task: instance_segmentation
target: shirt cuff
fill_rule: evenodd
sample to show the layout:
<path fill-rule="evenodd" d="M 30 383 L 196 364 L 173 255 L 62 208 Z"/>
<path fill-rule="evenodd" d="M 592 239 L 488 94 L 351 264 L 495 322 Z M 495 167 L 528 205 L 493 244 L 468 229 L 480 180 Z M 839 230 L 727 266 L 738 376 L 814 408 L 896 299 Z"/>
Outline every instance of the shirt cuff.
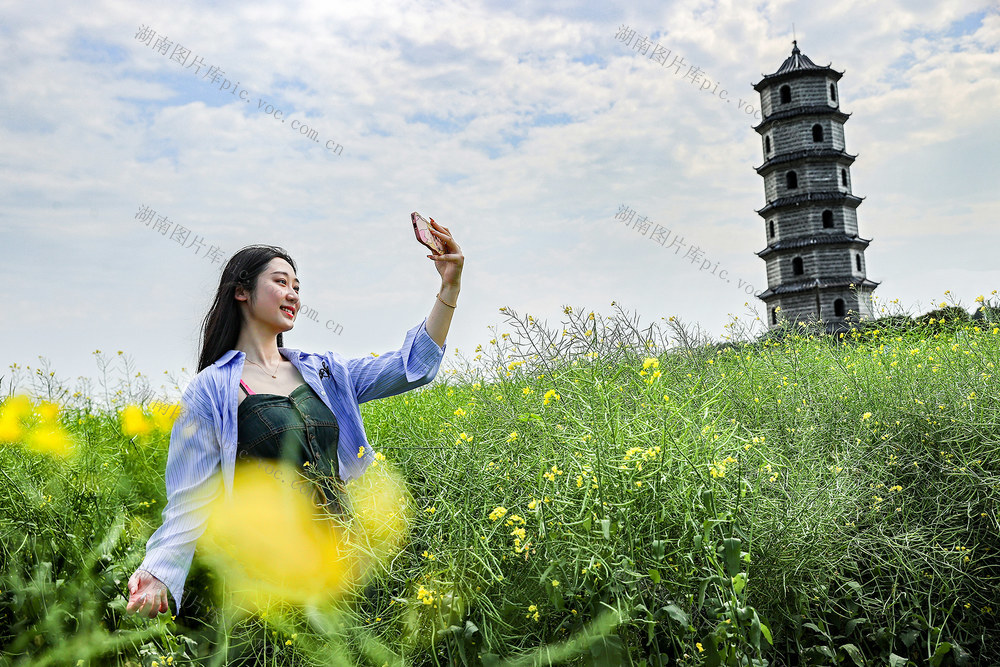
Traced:
<path fill-rule="evenodd" d="M 426 328 L 426 317 L 425 317 L 419 329 L 418 336 L 421 350 L 426 349 L 427 344 L 435 347 L 439 353 L 443 356 L 447 346 L 447 337 L 443 345 L 438 345 L 430 335 Z"/>

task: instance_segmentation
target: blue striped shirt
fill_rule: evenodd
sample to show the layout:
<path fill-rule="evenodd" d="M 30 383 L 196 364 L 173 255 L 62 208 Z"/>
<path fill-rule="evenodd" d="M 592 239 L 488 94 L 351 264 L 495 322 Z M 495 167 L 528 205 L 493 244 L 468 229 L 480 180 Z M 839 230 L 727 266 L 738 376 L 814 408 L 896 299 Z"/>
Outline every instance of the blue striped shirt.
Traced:
<path fill-rule="evenodd" d="M 172 429 L 165 474 L 167 502 L 162 514 L 163 523 L 149 538 L 144 559 L 139 569 L 147 570 L 168 587 L 179 612 L 186 580 L 198 539 L 204 533 L 209 503 L 218 496 L 222 487 L 231 498 L 236 461 L 238 388 L 246 355 L 241 351 L 229 350 L 215 362 L 198 373 L 184 391 L 181 412 Z M 348 359 L 333 351 L 317 354 L 279 347 L 279 352 L 298 369 L 305 381 L 334 413 L 339 427 L 338 457 L 341 477 L 345 482 L 360 477 L 374 459 L 374 452 L 367 440 L 359 408 L 360 403 L 401 393 L 429 383 L 437 375 L 447 344 L 439 346 L 426 331 L 426 319 L 407 332 L 401 349 L 378 356 Z"/>

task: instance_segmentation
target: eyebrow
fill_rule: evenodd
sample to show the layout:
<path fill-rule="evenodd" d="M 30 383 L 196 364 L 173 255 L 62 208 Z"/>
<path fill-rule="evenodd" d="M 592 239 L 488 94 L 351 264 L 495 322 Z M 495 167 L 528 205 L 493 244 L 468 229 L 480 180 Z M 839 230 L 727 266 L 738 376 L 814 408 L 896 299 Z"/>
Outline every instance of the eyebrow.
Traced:
<path fill-rule="evenodd" d="M 275 271 L 270 275 L 283 275 L 287 277 L 289 277 L 289 273 L 282 271 Z M 295 277 L 295 282 L 300 284 L 301 287 L 301 285 L 300 281 L 296 278 Z"/>

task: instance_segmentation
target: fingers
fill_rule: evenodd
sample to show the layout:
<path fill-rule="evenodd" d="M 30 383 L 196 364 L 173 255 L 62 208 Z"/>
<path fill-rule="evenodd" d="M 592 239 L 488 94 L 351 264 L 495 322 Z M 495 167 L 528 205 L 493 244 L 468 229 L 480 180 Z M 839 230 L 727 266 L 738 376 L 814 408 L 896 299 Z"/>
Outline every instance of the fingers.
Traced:
<path fill-rule="evenodd" d="M 132 614 L 141 613 L 145 604 L 148 595 L 144 593 L 140 595 L 136 592 L 131 595 L 126 608 L 127 613 Z"/>
<path fill-rule="evenodd" d="M 167 612 L 169 608 L 165 586 L 152 576 L 146 573 L 137 571 L 129 581 L 130 597 L 125 611 L 130 614 L 137 614 L 155 618 L 157 614 Z"/>
<path fill-rule="evenodd" d="M 443 233 L 446 233 L 450 235 L 450 229 L 438 223 L 432 221 L 435 226 L 436 227 L 441 229 L 439 230 L 443 230 Z M 432 232 L 433 231 L 437 232 L 438 230 L 432 228 Z"/>
<path fill-rule="evenodd" d="M 143 570 L 136 570 L 133 574 L 129 579 L 128 583 L 128 587 L 130 595 L 134 594 L 142 584 L 142 580 Z"/>

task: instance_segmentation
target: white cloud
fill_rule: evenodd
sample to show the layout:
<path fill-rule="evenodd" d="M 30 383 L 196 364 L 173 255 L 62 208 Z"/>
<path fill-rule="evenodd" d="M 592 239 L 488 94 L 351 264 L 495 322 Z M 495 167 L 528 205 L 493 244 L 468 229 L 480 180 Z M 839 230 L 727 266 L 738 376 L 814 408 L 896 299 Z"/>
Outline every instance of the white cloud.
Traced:
<path fill-rule="evenodd" d="M 0 339 L 22 365 L 44 354 L 70 374 L 93 373 L 87 354 L 94 349 L 128 349 L 148 372 L 191 366 L 196 326 L 217 282 L 219 267 L 133 220 L 140 203 L 151 206 L 229 253 L 253 241 L 283 244 L 299 262 L 305 302 L 344 326 L 343 336 L 330 336 L 317 323 L 299 322 L 287 344 L 304 348 L 331 347 L 351 356 L 395 347 L 433 304 L 438 276 L 411 237 L 408 214 L 416 209 L 452 227 L 469 258 L 448 347 L 471 349 L 484 340 L 501 304 L 557 321 L 562 304 L 609 312 L 615 298 L 648 321 L 676 313 L 721 336 L 728 312 L 742 312 L 745 295 L 611 219 L 622 202 L 700 246 L 733 275 L 765 289 L 764 263 L 752 254 L 766 245 L 757 209 L 764 205 L 759 138 L 735 100 L 760 106 L 751 85 L 789 55 L 793 21 L 802 51 L 819 64 L 847 71 L 841 83 L 849 151 L 860 154 L 854 170 L 862 235 L 876 238 L 868 252 L 869 273 L 905 297 L 927 297 L 928 274 L 914 258 L 933 262 L 968 300 L 991 289 L 995 274 L 965 271 L 969 256 L 996 244 L 995 220 L 1000 204 L 995 188 L 982 187 L 996 173 L 999 17 L 989 3 L 840 3 L 766 2 L 756 8 L 729 0 L 685 5 L 634 4 L 626 11 L 575 4 L 522 4 L 509 9 L 468 2 L 232 4 L 196 10 L 178 6 L 142 8 L 108 0 L 95 6 L 56 2 L 43 18 L 30 5 L 5 9 L 1 29 L 19 45 L 0 74 L 0 139 L 4 148 L 0 243 L 10 250 L 1 275 L 11 284 L 10 307 L 31 314 L 0 326 Z M 253 97 L 243 104 L 132 37 L 144 23 L 216 64 Z M 618 43 L 612 36 L 623 22 L 658 40 L 730 92 L 729 104 Z M 289 127 L 294 118 L 344 147 L 337 157 Z M 255 109 L 260 98 L 282 108 L 284 123 Z M 953 242 L 928 241 L 933 234 L 952 234 Z M 106 315 L 109 298 L 120 310 Z"/>

